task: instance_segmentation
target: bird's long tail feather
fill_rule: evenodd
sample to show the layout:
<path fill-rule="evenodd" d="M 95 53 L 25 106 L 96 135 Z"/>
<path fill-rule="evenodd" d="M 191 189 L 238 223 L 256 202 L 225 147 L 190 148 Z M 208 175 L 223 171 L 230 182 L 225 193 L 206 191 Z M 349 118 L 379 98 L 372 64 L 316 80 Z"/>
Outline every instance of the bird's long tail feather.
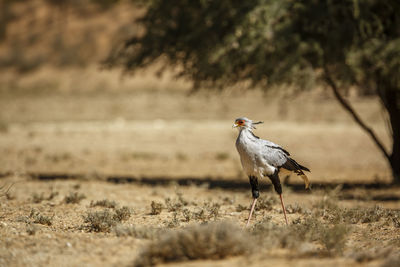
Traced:
<path fill-rule="evenodd" d="M 310 187 L 310 183 L 308 178 L 304 173 L 302 170 L 297 170 L 299 171 L 295 171 L 296 174 L 302 178 L 305 184 L 305 189 L 309 189 Z"/>
<path fill-rule="evenodd" d="M 289 170 L 293 171 L 299 176 L 302 178 L 305 184 L 305 188 L 307 189 L 310 187 L 310 183 L 307 176 L 304 174 L 303 170 L 306 171 L 310 172 L 310 170 L 306 167 L 299 164 L 293 159 L 292 158 L 288 158 L 286 162 L 282 167 Z"/>

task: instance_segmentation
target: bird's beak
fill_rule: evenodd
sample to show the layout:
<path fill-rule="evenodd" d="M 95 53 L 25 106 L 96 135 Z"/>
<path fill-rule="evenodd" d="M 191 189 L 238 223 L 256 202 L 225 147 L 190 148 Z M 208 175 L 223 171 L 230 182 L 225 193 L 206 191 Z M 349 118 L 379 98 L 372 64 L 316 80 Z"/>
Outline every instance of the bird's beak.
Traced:
<path fill-rule="evenodd" d="M 238 124 L 234 123 L 232 126 L 232 128 L 235 128 L 239 126 Z"/>

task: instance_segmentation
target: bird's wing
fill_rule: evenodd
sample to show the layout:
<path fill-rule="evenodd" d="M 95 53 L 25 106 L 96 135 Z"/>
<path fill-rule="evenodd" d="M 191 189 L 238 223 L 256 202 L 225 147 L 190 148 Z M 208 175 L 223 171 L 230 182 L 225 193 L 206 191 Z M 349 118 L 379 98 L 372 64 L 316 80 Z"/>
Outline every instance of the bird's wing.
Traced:
<path fill-rule="evenodd" d="M 261 139 L 256 136 L 254 136 L 258 138 L 258 141 L 261 146 L 266 146 L 267 148 L 276 149 L 281 151 L 288 156 L 290 156 L 290 153 L 286 150 L 280 146 L 268 140 Z"/>
<path fill-rule="evenodd" d="M 284 149 L 278 145 L 266 140 L 259 139 L 259 143 L 262 151 L 261 152 L 264 159 L 268 164 L 278 168 L 281 167 L 293 171 L 304 180 L 305 185 L 306 189 L 309 188 L 310 183 L 307 177 L 302 170 L 310 171 L 309 169 L 303 166 L 298 164 L 296 161 L 289 157 L 290 156 L 289 152 Z"/>
<path fill-rule="evenodd" d="M 290 154 L 284 149 L 278 145 L 274 143 L 267 140 L 265 140 L 259 139 L 259 145 L 261 152 L 262 156 L 267 163 L 275 167 L 280 167 L 286 163 L 288 158 Z"/>

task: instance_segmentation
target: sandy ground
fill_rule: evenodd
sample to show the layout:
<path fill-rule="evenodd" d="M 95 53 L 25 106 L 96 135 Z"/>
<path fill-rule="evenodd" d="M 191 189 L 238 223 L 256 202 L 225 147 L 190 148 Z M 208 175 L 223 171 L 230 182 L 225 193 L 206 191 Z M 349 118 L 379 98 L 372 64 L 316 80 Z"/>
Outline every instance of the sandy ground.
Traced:
<path fill-rule="evenodd" d="M 216 221 L 228 220 L 243 228 L 249 210 L 237 211 L 237 205 L 248 206 L 250 201 L 250 193 L 245 190 L 236 190 L 210 189 L 206 187 L 187 186 L 183 187 L 172 184 L 168 186 L 146 186 L 138 184 L 116 184 L 99 181 L 89 181 L 84 179 L 41 181 L 22 176 L 3 178 L 2 183 L 8 184 L 15 183 L 9 192 L 9 198 L 2 197 L 0 224 L 1 239 L 0 254 L 0 266 L 41 266 L 45 265 L 56 266 L 123 266 L 132 264 L 141 248 L 151 241 L 130 236 L 117 236 L 115 232 L 103 233 L 90 232 L 85 227 L 84 218 L 88 212 L 102 209 L 90 206 L 90 202 L 106 199 L 117 202 L 119 206 L 128 206 L 132 211 L 132 216 L 121 224 L 125 226 L 141 226 L 176 229 L 202 221 L 197 219 L 186 223 L 180 214 L 178 223 L 171 226 L 175 214 L 164 209 L 159 215 L 150 215 L 152 200 L 163 204 L 167 198 L 176 199 L 179 195 L 189 202 L 187 209 L 195 211 L 207 203 L 217 203 L 221 206 Z M 398 237 L 399 229 L 385 223 L 383 219 L 378 226 L 358 223 L 352 226 L 352 231 L 343 254 L 331 257 L 321 256 L 317 253 L 313 256 L 291 255 L 291 249 L 265 249 L 261 246 L 252 257 L 239 256 L 218 261 L 201 260 L 190 263 L 186 262 L 179 264 L 183 266 L 238 266 L 244 264 L 251 266 L 263 266 L 268 265 L 287 266 L 295 263 L 301 266 L 339 265 L 344 266 L 379 266 L 384 260 L 381 256 L 359 264 L 356 259 L 357 253 L 382 249 L 397 250 L 390 246 Z M 324 198 L 324 192 L 316 191 L 311 194 L 300 194 L 286 190 L 286 206 L 299 204 L 302 208 L 310 208 Z M 284 223 L 283 216 L 280 209 L 280 205 L 277 201 L 270 211 L 257 211 L 253 223 L 262 221 L 266 216 L 270 216 L 273 223 L 280 225 Z M 378 204 L 385 208 L 400 209 L 398 201 L 381 203 L 372 201 L 344 200 L 339 205 L 346 207 L 372 207 Z M 33 210 L 53 219 L 50 226 L 32 222 L 30 215 Z M 72 192 L 78 192 L 86 197 L 78 204 L 66 204 L 63 199 Z M 34 203 L 34 194 L 43 194 L 46 199 L 52 193 L 58 194 L 50 200 L 43 199 L 40 203 Z M 278 198 L 273 192 L 263 189 L 261 198 Z M 295 213 L 288 215 L 290 223 L 305 215 Z M 365 190 L 364 195 L 371 193 Z M 34 233 L 29 232 L 33 227 Z"/>
<path fill-rule="evenodd" d="M 243 115 L 266 122 L 256 130 L 256 134 L 280 144 L 292 153 L 294 158 L 311 169 L 310 180 L 315 184 L 322 183 L 390 181 L 390 174 L 385 162 L 367 136 L 353 124 L 332 100 L 322 98 L 317 101 L 304 98 L 269 102 L 270 98 L 256 92 L 243 94 L 239 92 L 214 96 L 210 94 L 198 94 L 188 98 L 184 92 L 156 92 L 144 93 L 139 91 L 122 94 L 72 94 L 6 95 L 0 99 L 1 117 L 0 150 L 0 185 L 3 185 L 0 206 L 0 266 L 109 266 L 132 265 L 139 252 L 152 240 L 129 235 L 119 236 L 114 226 L 109 232 L 92 232 L 83 218 L 90 212 L 105 209 L 91 206 L 91 202 L 105 199 L 117 202 L 119 207 L 126 206 L 132 211 L 131 217 L 119 224 L 125 227 L 143 226 L 176 230 L 191 224 L 204 223 L 204 218 L 185 221 L 183 213 L 168 211 L 165 199 L 178 199 L 179 195 L 189 202 L 186 207 L 190 212 L 209 209 L 214 203 L 220 207 L 216 218 L 208 217 L 206 221 L 228 221 L 243 228 L 251 199 L 249 188 L 241 186 L 234 187 L 214 186 L 203 182 L 199 185 L 179 186 L 174 181 L 188 179 L 247 183 L 247 178 L 243 175 L 234 143 L 237 133 L 231 126 L 234 118 Z M 266 248 L 261 245 L 252 256 L 233 256 L 220 260 L 200 260 L 171 264 L 179 266 L 263 266 L 267 265 L 284 266 L 292 265 L 301 266 L 380 266 L 386 260 L 384 255 L 392 255 L 400 232 L 395 224 L 382 218 L 379 222 L 353 224 L 343 253 L 327 256 L 318 249 L 310 255 L 292 252 L 290 248 Z M 342 191 L 337 203 L 344 208 L 371 208 L 379 204 L 384 210 L 400 210 L 398 188 L 378 188 L 352 188 Z M 305 191 L 284 186 L 286 205 L 299 205 L 310 210 L 327 196 L 324 190 Z M 385 127 L 379 120 L 381 113 L 374 100 L 355 100 L 357 108 L 387 144 Z M 267 218 L 276 226 L 284 223 L 279 202 L 274 202 L 271 209 L 257 211 L 253 226 Z M 83 194 L 85 198 L 74 204 L 65 204 L 65 197 L 73 192 Z M 36 178 L 39 174 L 73 175 L 72 179 L 57 179 L 43 180 Z M 262 198 L 278 198 L 268 187 L 269 181 L 262 181 Z M 372 250 L 375 254 L 370 260 L 357 260 L 357 253 Z M 163 204 L 161 214 L 150 215 L 152 201 Z M 304 219 L 307 214 L 293 212 L 288 215 L 291 222 Z M 133 183 L 116 183 L 108 177 L 130 177 Z M 35 222 L 38 213 L 52 220 L 50 225 Z M 291 176 L 289 184 L 301 184 L 301 179 Z M 154 182 L 140 183 L 143 178 Z M 375 252 L 385 248 L 388 252 Z"/>

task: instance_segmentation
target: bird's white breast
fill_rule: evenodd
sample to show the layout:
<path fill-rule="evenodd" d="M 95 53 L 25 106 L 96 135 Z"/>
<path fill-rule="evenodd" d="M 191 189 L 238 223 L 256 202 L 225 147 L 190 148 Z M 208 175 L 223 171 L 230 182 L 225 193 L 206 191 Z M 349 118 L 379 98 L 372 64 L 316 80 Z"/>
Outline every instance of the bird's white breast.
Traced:
<path fill-rule="evenodd" d="M 265 175 L 270 175 L 274 173 L 276 168 L 266 162 L 262 154 L 262 151 L 259 142 L 257 142 L 258 139 L 247 129 L 242 129 L 236 141 L 236 147 L 240 156 L 241 161 L 243 168 L 245 172 L 248 176 L 256 176 L 261 178 Z"/>

